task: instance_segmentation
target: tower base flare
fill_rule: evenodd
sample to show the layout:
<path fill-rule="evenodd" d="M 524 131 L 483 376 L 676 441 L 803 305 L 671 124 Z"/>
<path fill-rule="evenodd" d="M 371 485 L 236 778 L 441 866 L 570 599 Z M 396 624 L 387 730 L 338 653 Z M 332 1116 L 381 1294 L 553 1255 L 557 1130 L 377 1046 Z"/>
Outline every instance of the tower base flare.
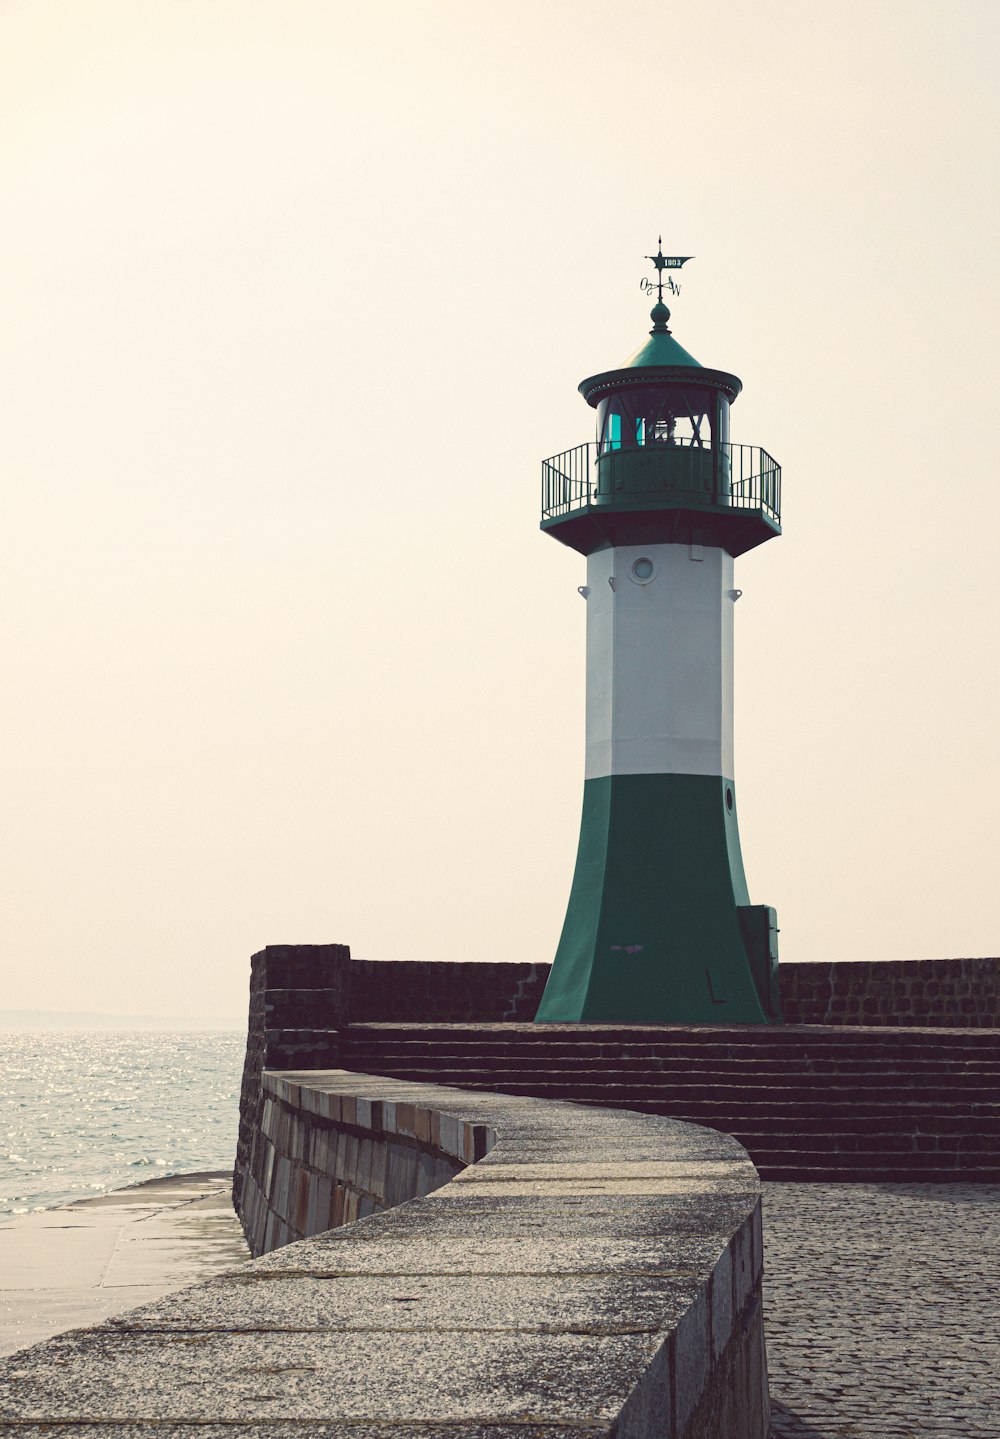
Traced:
<path fill-rule="evenodd" d="M 775 912 L 750 904 L 740 851 L 734 783 L 725 777 L 681 774 L 622 775 L 586 780 L 580 841 L 566 920 L 536 1022 L 603 1022 L 691 1024 L 780 1024 L 776 982 L 777 954 Z"/>

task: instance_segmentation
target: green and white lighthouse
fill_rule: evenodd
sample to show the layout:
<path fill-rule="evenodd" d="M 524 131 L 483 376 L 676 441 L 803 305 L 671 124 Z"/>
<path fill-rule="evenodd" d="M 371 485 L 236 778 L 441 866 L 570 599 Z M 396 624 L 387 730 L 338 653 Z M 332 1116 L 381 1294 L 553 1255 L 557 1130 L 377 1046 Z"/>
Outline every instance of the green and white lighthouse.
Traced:
<path fill-rule="evenodd" d="M 680 293 L 673 276 L 690 257 L 663 256 L 661 243 L 654 262 L 657 294 L 649 337 L 622 366 L 586 378 L 578 388 L 596 414 L 596 439 L 543 462 L 542 529 L 586 557 L 586 754 L 583 812 L 577 860 L 564 927 L 535 1022 L 779 1023 L 776 912 L 750 903 L 739 840 L 734 772 L 733 673 L 735 558 L 780 533 L 780 467 L 762 448 L 730 441 L 729 414 L 742 382 L 726 371 L 704 367 L 673 338 L 662 292 Z"/>

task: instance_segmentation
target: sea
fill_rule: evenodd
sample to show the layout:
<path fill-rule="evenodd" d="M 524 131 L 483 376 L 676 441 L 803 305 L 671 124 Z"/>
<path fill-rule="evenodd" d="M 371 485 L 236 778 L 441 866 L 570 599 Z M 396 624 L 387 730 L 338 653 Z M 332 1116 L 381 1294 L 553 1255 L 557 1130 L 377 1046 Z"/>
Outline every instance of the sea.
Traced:
<path fill-rule="evenodd" d="M 0 1219 L 108 1192 L 147 1179 L 194 1171 L 231 1169 L 235 1155 L 240 1087 L 246 1040 L 241 1031 L 130 1031 L 90 1032 L 58 1031 L 0 1032 Z"/>

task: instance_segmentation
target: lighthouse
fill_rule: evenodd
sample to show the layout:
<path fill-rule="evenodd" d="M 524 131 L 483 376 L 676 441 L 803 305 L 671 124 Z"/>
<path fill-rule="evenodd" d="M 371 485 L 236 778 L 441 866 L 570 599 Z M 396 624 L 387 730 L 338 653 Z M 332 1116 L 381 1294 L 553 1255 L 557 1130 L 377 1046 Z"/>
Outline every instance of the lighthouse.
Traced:
<path fill-rule="evenodd" d="M 563 929 L 536 1021 L 704 1024 L 778 1024 L 777 923 L 773 908 L 751 904 L 741 855 L 734 770 L 733 695 L 734 614 L 741 592 L 735 585 L 734 560 L 780 533 L 780 467 L 763 448 L 730 440 L 730 409 L 743 387 L 736 375 L 701 365 L 673 336 L 663 293 L 680 294 L 675 275 L 691 257 L 663 255 L 661 240 L 645 290 L 658 292 L 648 338 L 624 364 L 582 380 L 578 390 L 596 413 L 596 438 L 544 461 L 541 528 L 586 558 L 586 582 L 578 587 L 586 607 L 586 748 L 583 808 L 577 859 Z"/>

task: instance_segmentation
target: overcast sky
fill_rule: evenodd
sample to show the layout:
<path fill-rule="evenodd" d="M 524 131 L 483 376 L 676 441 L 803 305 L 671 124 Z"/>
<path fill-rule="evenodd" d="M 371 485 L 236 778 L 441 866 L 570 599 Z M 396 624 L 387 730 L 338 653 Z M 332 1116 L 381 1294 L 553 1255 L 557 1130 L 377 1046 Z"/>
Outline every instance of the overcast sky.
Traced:
<path fill-rule="evenodd" d="M 997 954 L 1000 944 L 997 871 L 998 761 L 997 115 L 998 7 L 994 0 L 667 4 L 573 0 L 348 4 L 325 0 L 3 0 L 0 4 L 0 658 L 4 1006 L 179 1014 L 242 1013 L 249 953 L 267 943 L 340 941 L 366 959 L 551 959 L 574 864 L 583 778 L 584 560 L 537 531 L 540 459 L 592 437 L 579 379 L 622 362 L 650 328 L 639 282 L 660 231 L 667 251 L 690 255 L 672 329 L 701 362 L 742 376 L 732 438 L 765 447 L 784 465 L 784 536 L 738 561 L 736 755 L 744 854 L 753 901 L 777 906 L 786 961 Z"/>

